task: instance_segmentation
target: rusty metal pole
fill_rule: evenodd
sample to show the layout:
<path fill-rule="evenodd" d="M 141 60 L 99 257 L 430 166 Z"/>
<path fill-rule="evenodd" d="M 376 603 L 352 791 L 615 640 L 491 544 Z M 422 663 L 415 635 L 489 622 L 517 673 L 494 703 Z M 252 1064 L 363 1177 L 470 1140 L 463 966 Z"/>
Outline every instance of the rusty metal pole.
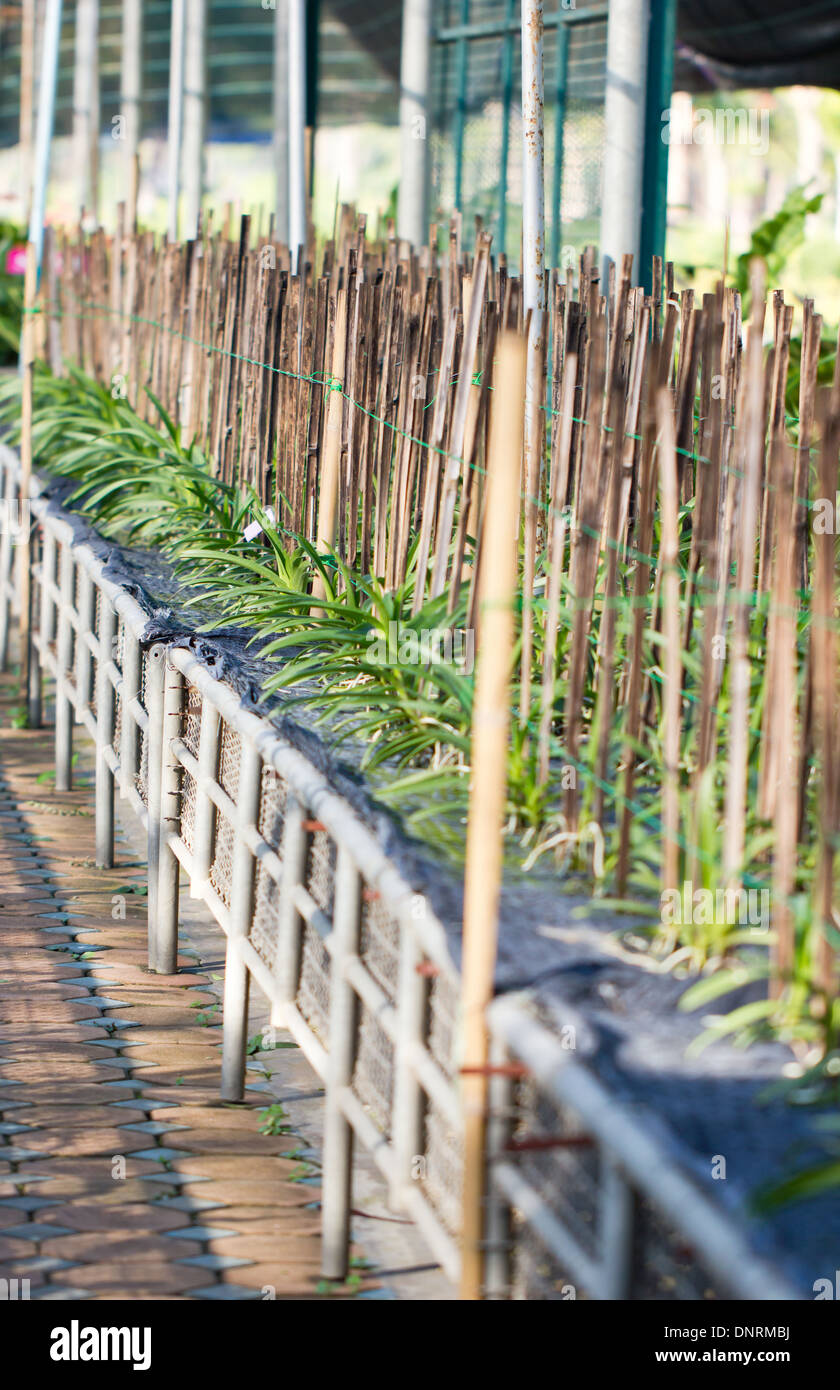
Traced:
<path fill-rule="evenodd" d="M 544 273 L 545 263 L 544 126 L 543 27 L 543 0 L 523 0 L 521 21 L 522 33 L 523 171 L 523 305 L 525 313 L 531 310 L 535 318 L 545 307 Z"/>

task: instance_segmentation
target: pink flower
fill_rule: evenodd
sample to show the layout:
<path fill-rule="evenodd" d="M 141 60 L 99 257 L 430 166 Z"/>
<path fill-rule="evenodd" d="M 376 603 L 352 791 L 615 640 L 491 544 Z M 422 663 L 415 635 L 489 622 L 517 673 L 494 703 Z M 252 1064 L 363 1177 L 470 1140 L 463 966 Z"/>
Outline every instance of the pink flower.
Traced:
<path fill-rule="evenodd" d="M 14 245 L 8 250 L 5 265 L 5 270 L 6 274 L 24 276 L 26 267 L 26 247 L 23 245 Z"/>

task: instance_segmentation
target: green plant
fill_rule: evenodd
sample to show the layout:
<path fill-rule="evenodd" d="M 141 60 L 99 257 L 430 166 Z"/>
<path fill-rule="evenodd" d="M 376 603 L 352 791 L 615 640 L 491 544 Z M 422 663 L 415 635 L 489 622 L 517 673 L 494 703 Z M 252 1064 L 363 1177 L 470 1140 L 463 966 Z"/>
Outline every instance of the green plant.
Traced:
<path fill-rule="evenodd" d="M 259 1121 L 258 1128 L 260 1133 L 268 1135 L 279 1135 L 289 1132 L 289 1127 L 285 1122 L 287 1118 L 286 1112 L 282 1104 L 276 1103 L 258 1111 Z"/>
<path fill-rule="evenodd" d="M 762 259 L 766 265 L 768 281 L 776 285 L 789 256 L 804 242 L 807 217 L 820 210 L 824 195 L 820 193 L 808 196 L 805 185 L 799 185 L 789 192 L 777 212 L 760 223 L 753 231 L 749 248 L 736 260 L 735 285 L 745 299 L 749 296 L 751 262 L 756 259 Z"/>

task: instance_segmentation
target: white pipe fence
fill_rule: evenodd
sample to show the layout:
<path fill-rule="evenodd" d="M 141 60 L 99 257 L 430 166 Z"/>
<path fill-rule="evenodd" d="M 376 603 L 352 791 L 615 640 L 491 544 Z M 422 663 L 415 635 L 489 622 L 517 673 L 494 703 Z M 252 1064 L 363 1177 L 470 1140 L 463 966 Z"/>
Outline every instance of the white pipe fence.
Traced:
<path fill-rule="evenodd" d="M 244 1089 L 249 988 L 256 986 L 271 1004 L 271 1025 L 289 1030 L 325 1087 L 325 1132 L 322 1211 L 323 1277 L 341 1280 L 348 1270 L 354 1142 L 363 1144 L 384 1176 L 394 1210 L 412 1217 L 449 1279 L 460 1279 L 461 1119 L 459 1088 L 459 976 L 442 923 L 384 852 L 367 826 L 313 765 L 201 664 L 188 647 L 146 640 L 147 616 L 131 594 L 108 578 L 78 519 L 42 497 L 36 476 L 31 506 L 41 543 L 32 545 L 33 643 L 40 670 L 53 684 L 57 787 L 71 784 L 74 724 L 84 729 L 95 745 L 96 860 L 104 868 L 114 864 L 114 794 L 120 795 L 148 833 L 149 968 L 169 974 L 176 970 L 180 874 L 226 935 L 221 1095 L 238 1100 Z M 596 1298 L 665 1297 L 656 1281 L 662 1268 L 673 1285 L 686 1276 L 679 1242 L 691 1244 L 689 1298 L 721 1289 L 737 1299 L 797 1298 L 799 1294 L 754 1255 L 745 1236 L 545 1025 L 532 1018 L 528 997 L 498 998 L 488 1015 L 493 1043 L 486 1237 L 486 1296 L 562 1299 L 571 1287 Z M 0 536 L 0 657 L 20 600 L 10 525 Z M 6 519 L 19 500 L 19 461 L 0 443 Z"/>

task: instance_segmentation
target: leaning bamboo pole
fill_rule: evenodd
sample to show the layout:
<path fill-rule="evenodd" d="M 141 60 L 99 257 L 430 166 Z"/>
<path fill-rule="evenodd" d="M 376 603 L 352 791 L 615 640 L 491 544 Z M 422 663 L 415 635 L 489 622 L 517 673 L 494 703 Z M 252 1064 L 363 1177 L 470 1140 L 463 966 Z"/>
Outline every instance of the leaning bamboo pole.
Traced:
<path fill-rule="evenodd" d="M 497 353 L 496 398 L 490 441 L 484 543 L 492 562 L 483 565 L 480 580 L 480 634 L 472 740 L 470 801 L 466 851 L 462 985 L 464 1161 L 461 1298 L 473 1301 L 481 1296 L 484 1174 L 484 1142 L 487 1095 L 488 1038 L 485 1011 L 493 995 L 499 898 L 502 872 L 503 821 L 507 789 L 507 743 L 510 715 L 510 688 L 514 635 L 514 599 L 517 585 L 516 522 L 526 363 L 522 342 L 509 332 L 502 337 Z"/>

